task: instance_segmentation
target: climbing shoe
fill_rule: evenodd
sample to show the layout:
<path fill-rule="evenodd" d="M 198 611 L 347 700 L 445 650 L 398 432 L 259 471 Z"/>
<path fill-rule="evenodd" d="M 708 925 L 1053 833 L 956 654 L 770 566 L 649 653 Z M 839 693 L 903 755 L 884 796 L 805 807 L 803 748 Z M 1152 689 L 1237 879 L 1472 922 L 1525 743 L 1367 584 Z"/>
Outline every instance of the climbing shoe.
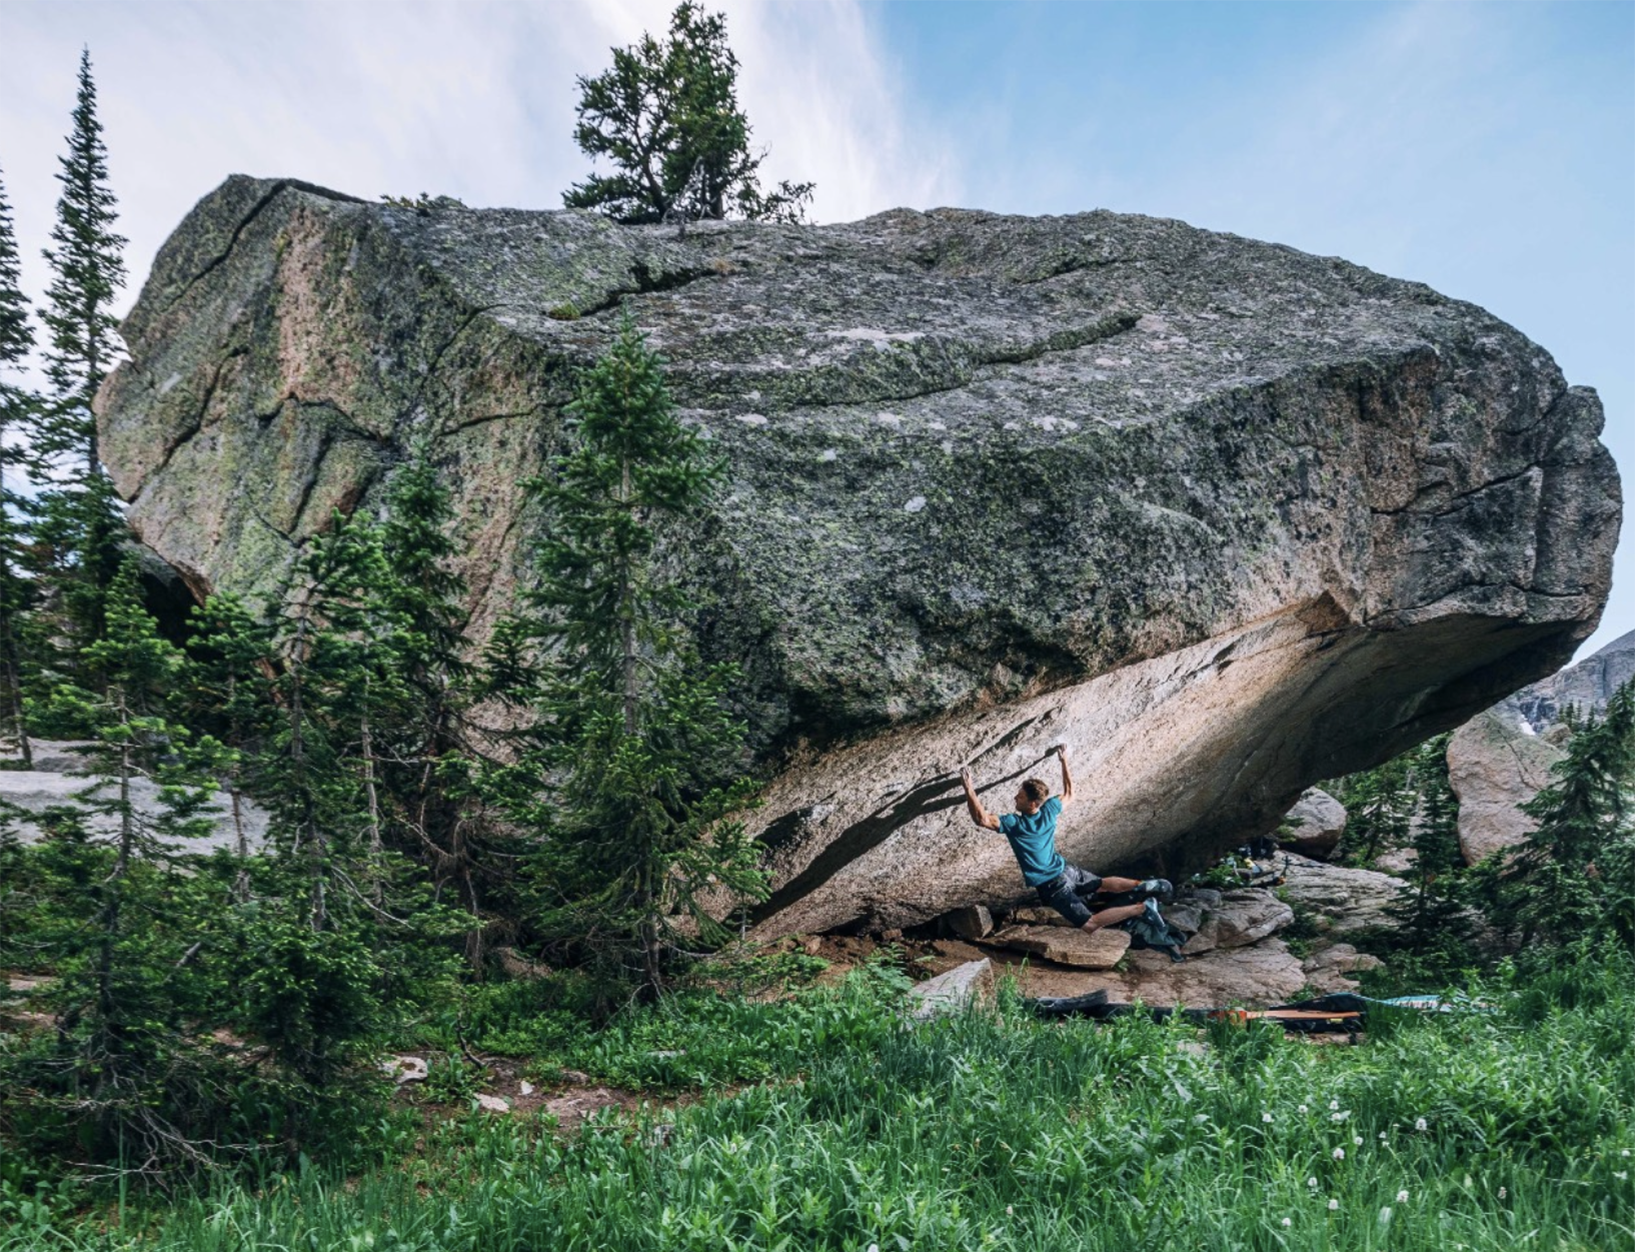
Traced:
<path fill-rule="evenodd" d="M 1145 880 L 1139 883 L 1136 892 L 1139 896 L 1150 899 L 1155 897 L 1163 903 L 1171 903 L 1174 898 L 1174 891 L 1173 884 L 1167 879 L 1158 878 Z"/>

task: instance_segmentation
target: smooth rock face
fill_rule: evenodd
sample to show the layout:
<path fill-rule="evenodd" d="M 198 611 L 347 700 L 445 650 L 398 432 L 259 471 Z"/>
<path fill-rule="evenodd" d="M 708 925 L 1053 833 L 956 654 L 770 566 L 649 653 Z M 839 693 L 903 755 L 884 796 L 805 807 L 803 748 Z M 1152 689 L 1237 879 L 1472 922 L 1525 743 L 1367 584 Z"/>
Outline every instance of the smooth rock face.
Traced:
<path fill-rule="evenodd" d="M 1331 934 L 1352 933 L 1393 924 L 1384 909 L 1407 885 L 1403 880 L 1377 871 L 1331 865 L 1298 856 L 1290 856 L 1281 893 L 1286 900 L 1319 915 L 1317 923 Z"/>
<path fill-rule="evenodd" d="M 1460 803 L 1459 832 L 1462 852 L 1469 864 L 1522 842 L 1537 826 L 1519 807 L 1552 781 L 1551 769 L 1565 754 L 1557 731 L 1565 708 L 1574 707 L 1583 715 L 1600 714 L 1616 689 L 1635 675 L 1635 631 L 1622 636 L 1582 662 L 1527 687 L 1467 722 L 1450 738 L 1447 754 L 1450 783 Z"/>
<path fill-rule="evenodd" d="M 742 663 L 741 705 L 771 783 L 751 822 L 768 850 L 774 893 L 759 911 L 759 935 L 920 921 L 961 905 L 1015 903 L 1023 892 L 1005 842 L 964 818 L 956 771 L 970 761 L 997 808 L 1059 739 L 1072 747 L 1082 795 L 1060 830 L 1064 854 L 1103 873 L 1161 853 L 1177 866 L 1274 824 L 1308 784 L 1384 760 L 1560 665 L 1591 629 L 1605 600 L 1621 502 L 1594 392 L 1568 386 L 1545 351 L 1479 309 L 1339 261 L 1148 218 L 1099 213 L 1040 219 L 898 210 L 844 226 L 703 225 L 689 229 L 619 228 L 586 214 L 383 207 L 295 183 L 232 178 L 203 201 L 166 244 L 123 331 L 132 352 L 98 397 L 100 442 L 137 533 L 195 588 L 265 592 L 335 509 L 373 508 L 412 435 L 431 432 L 455 495 L 474 637 L 482 638 L 528 576 L 523 483 L 558 446 L 575 372 L 611 342 L 620 299 L 668 360 L 676 401 L 729 461 L 731 488 L 677 553 L 706 607 L 695 621 L 706 655 Z"/>
<path fill-rule="evenodd" d="M 1285 817 L 1295 828 L 1279 837 L 1279 845 L 1306 856 L 1325 858 L 1337 845 L 1343 835 L 1348 816 L 1343 804 L 1321 789 L 1313 787 L 1307 790 Z"/>
<path fill-rule="evenodd" d="M 1468 864 L 1475 864 L 1494 853 L 1522 842 L 1536 827 L 1536 822 L 1518 808 L 1551 782 L 1551 768 L 1566 755 L 1562 747 L 1525 727 L 1512 710 L 1498 708 L 1482 713 L 1463 726 L 1449 741 L 1447 756 L 1449 782 L 1459 802 L 1459 836 L 1461 851 Z"/>

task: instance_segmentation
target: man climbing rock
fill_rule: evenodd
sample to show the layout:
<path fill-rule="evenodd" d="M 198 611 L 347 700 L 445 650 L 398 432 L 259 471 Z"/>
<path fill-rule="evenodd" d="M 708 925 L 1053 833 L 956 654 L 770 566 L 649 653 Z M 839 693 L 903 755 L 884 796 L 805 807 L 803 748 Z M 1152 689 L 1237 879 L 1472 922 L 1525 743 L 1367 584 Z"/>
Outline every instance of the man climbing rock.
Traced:
<path fill-rule="evenodd" d="M 1017 812 L 999 817 L 985 809 L 977 794 L 970 768 L 961 771 L 967 806 L 974 823 L 1006 835 L 1027 884 L 1035 888 L 1041 901 L 1073 924 L 1089 932 L 1144 917 L 1161 929 L 1165 925 L 1153 897 L 1168 896 L 1173 888 L 1166 879 L 1139 880 L 1113 876 L 1103 878 L 1066 862 L 1055 847 L 1056 828 L 1062 809 L 1074 799 L 1066 746 L 1059 744 L 1050 750 L 1058 759 L 1061 771 L 1061 795 L 1052 797 L 1045 782 L 1034 777 L 1024 781 L 1013 799 Z M 1099 893 L 1134 893 L 1147 897 L 1142 903 L 1110 907 L 1093 914 L 1085 900 Z"/>

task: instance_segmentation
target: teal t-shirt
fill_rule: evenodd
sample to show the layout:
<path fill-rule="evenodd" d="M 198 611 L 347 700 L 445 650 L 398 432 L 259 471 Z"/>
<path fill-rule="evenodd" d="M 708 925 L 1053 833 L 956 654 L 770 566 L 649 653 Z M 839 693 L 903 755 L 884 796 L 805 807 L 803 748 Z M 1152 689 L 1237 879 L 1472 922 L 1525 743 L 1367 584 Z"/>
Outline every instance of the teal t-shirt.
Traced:
<path fill-rule="evenodd" d="M 1007 837 L 1027 885 L 1038 886 L 1051 881 L 1065 873 L 1066 862 L 1056 850 L 1055 834 L 1062 807 L 1059 797 L 1052 796 L 1043 803 L 1035 813 L 1027 815 L 1012 813 L 1000 817 L 1000 830 Z"/>

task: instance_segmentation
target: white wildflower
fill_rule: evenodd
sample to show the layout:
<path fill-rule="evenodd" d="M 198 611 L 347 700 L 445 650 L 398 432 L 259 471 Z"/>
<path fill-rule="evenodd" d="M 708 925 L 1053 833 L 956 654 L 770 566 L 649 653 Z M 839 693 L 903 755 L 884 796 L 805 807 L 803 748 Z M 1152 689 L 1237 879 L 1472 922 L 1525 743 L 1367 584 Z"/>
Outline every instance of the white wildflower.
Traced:
<path fill-rule="evenodd" d="M 879 1252 L 879 1245 L 875 1243 L 871 1243 L 868 1248 L 868 1252 Z"/>
<path fill-rule="evenodd" d="M 1384 1130 L 1378 1133 L 1378 1137 L 1379 1141 L 1383 1142 L 1387 1142 L 1387 1134 Z"/>
<path fill-rule="evenodd" d="M 1318 1185 L 1318 1179 L 1314 1176 L 1308 1178 L 1307 1183 L 1308 1188 L 1316 1189 Z"/>
<path fill-rule="evenodd" d="M 1360 1135 L 1358 1135 L 1353 1137 L 1354 1146 L 1361 1147 L 1364 1141 Z"/>
<path fill-rule="evenodd" d="M 1343 1147 L 1335 1147 L 1331 1154 L 1334 1160 L 1340 1161 L 1345 1159 L 1345 1151 Z"/>
<path fill-rule="evenodd" d="M 1627 1147 L 1621 1151 L 1620 1155 L 1625 1158 L 1631 1157 L 1631 1151 Z"/>
<path fill-rule="evenodd" d="M 1327 1206 L 1329 1211 L 1332 1212 L 1339 1210 L 1339 1201 L 1334 1198 L 1330 1198 Z"/>
<path fill-rule="evenodd" d="M 1273 1122 L 1273 1115 L 1269 1112 L 1263 1112 L 1261 1119 L 1263 1124 L 1269 1124 Z"/>
<path fill-rule="evenodd" d="M 1014 1211 L 1013 1206 L 1007 1204 L 1005 1212 L 1006 1212 L 1007 1216 L 1013 1215 Z"/>
<path fill-rule="evenodd" d="M 1339 1110 L 1339 1102 L 1336 1100 L 1331 1100 L 1328 1106 L 1330 1110 Z"/>
<path fill-rule="evenodd" d="M 1405 1189 L 1397 1191 L 1395 1199 L 1398 1204 L 1405 1203 L 1410 1199 L 1410 1193 Z"/>
<path fill-rule="evenodd" d="M 1380 1208 L 1378 1219 L 1380 1225 L 1387 1225 L 1390 1223 L 1392 1216 L 1392 1209 L 1388 1206 Z"/>
<path fill-rule="evenodd" d="M 1333 1122 L 1338 1123 L 1346 1121 L 1349 1117 L 1349 1111 L 1332 1112 L 1329 1119 Z"/>
<path fill-rule="evenodd" d="M 1418 1132 L 1425 1132 L 1428 1128 L 1428 1123 L 1424 1117 L 1420 1117 L 1415 1120 L 1414 1129 Z"/>
<path fill-rule="evenodd" d="M 1498 1190 L 1498 1198 L 1502 1200 L 1507 1198 L 1508 1193 L 1506 1186 L 1501 1186 Z"/>
<path fill-rule="evenodd" d="M 1283 1217 L 1280 1224 L 1285 1228 L 1288 1228 L 1292 1226 L 1292 1219 L 1288 1217 Z"/>
<path fill-rule="evenodd" d="M 1629 1175 L 1627 1171 L 1615 1171 L 1613 1176 L 1620 1181 L 1625 1181 L 1628 1179 Z"/>
<path fill-rule="evenodd" d="M 1304 1114 L 1308 1113 L 1308 1106 L 1304 1104 L 1300 1104 L 1297 1109 L 1300 1114 Z"/>

